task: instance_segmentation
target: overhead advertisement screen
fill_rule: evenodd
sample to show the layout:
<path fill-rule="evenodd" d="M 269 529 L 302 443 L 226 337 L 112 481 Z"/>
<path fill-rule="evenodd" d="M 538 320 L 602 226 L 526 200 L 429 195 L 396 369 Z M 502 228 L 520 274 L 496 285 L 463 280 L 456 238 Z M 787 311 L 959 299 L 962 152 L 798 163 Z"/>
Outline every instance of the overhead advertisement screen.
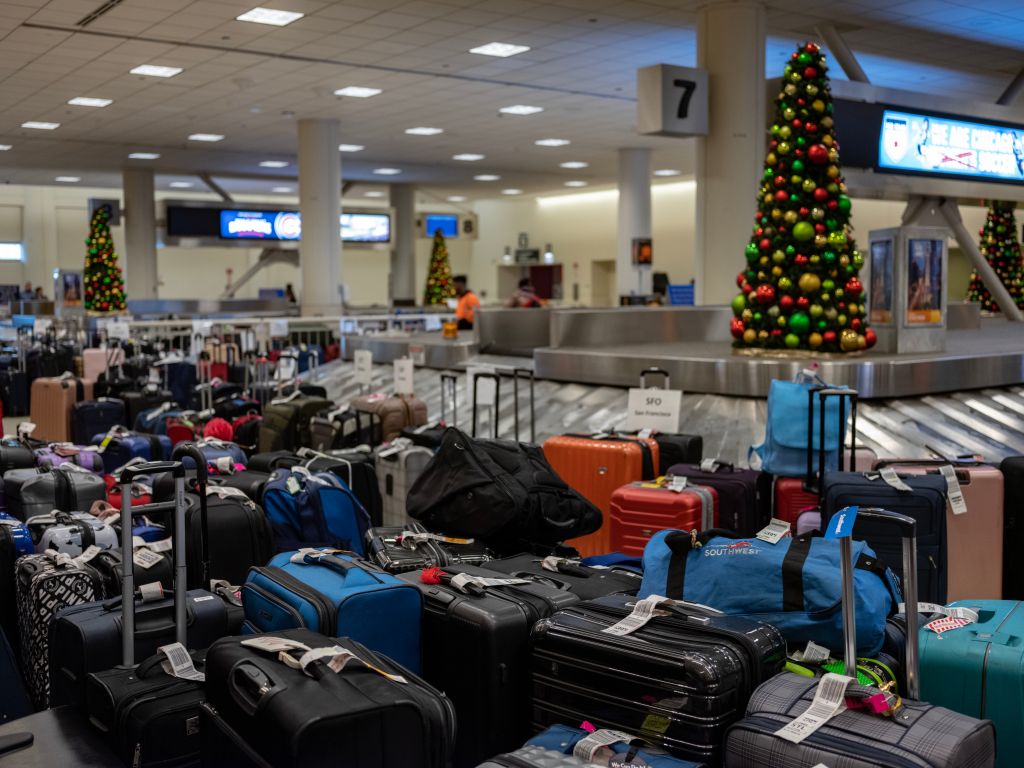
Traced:
<path fill-rule="evenodd" d="M 293 241 L 301 239 L 301 215 L 294 211 L 262 211 L 220 210 L 220 238 L 228 239 Z M 339 220 L 340 236 L 344 242 L 357 243 L 390 243 L 391 215 L 384 213 L 342 213 Z"/>
<path fill-rule="evenodd" d="M 877 165 L 879 169 L 920 174 L 952 175 L 1011 182 L 1024 180 L 1024 128 L 981 123 L 885 108 L 882 118 L 882 127 L 879 140 Z"/>
<path fill-rule="evenodd" d="M 390 216 L 386 214 L 356 213 L 342 213 L 341 218 L 341 232 L 342 240 L 346 242 L 375 243 L 386 243 L 390 241 Z"/>

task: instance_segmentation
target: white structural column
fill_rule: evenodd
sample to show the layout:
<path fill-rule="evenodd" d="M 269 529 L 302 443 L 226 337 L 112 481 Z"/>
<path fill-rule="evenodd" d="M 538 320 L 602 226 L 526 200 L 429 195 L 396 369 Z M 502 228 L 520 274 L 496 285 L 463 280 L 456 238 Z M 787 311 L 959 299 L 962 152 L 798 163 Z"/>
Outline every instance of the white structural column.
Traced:
<path fill-rule="evenodd" d="M 390 269 L 390 299 L 400 301 L 416 300 L 416 265 L 415 261 L 416 243 L 415 187 L 410 184 L 393 184 L 390 188 L 390 202 L 395 211 L 395 228 L 396 244 L 391 254 Z"/>
<path fill-rule="evenodd" d="M 302 231 L 300 247 L 300 261 L 302 276 L 300 299 L 303 314 L 329 314 L 339 312 L 341 305 L 339 286 L 341 273 L 342 249 L 339 218 L 341 213 L 341 162 L 338 150 L 339 138 L 339 122 L 333 119 L 301 119 L 298 123 L 299 190 Z"/>
<path fill-rule="evenodd" d="M 723 0 L 705 5 L 697 13 L 697 66 L 709 72 L 709 133 L 697 139 L 696 241 L 695 271 L 697 304 L 728 304 L 736 293 L 735 275 L 745 266 L 744 250 L 753 226 L 758 182 L 761 176 L 766 144 L 765 32 L 765 11 L 761 4 L 747 0 Z"/>
<path fill-rule="evenodd" d="M 634 238 L 646 238 L 652 236 L 651 169 L 650 150 L 645 148 L 621 148 L 619 153 L 618 206 L 618 244 L 616 266 L 617 287 L 619 295 L 640 294 L 650 294 L 652 287 L 651 267 L 639 268 L 632 265 L 632 245 Z M 657 260 L 655 249 L 655 265 Z"/>
<path fill-rule="evenodd" d="M 154 193 L 154 173 L 152 169 L 124 169 L 123 178 L 125 232 L 124 255 L 121 261 L 125 271 L 127 296 L 129 300 L 158 298 L 157 248 L 156 243 L 156 219 Z"/>

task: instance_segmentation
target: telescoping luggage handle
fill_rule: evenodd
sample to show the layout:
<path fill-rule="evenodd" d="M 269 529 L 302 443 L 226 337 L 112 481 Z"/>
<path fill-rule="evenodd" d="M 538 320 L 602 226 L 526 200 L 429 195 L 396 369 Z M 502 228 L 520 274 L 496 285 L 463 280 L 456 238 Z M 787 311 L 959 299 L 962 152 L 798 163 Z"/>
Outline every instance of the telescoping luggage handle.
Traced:
<path fill-rule="evenodd" d="M 844 448 L 843 439 L 846 422 L 846 400 L 849 399 L 851 411 L 850 472 L 856 471 L 856 429 L 858 394 L 856 390 L 845 388 L 817 387 L 808 390 L 808 416 L 807 473 L 804 484 L 806 490 L 819 493 L 819 505 L 821 505 L 826 465 L 826 419 L 825 408 L 828 397 L 837 397 L 839 401 L 838 428 L 839 443 L 838 448 L 838 471 L 843 471 L 844 467 L 843 452 Z M 819 419 L 818 474 L 815 480 L 813 461 L 814 401 L 816 394 L 819 399 Z"/>
<path fill-rule="evenodd" d="M 483 378 L 492 380 L 494 383 L 494 402 L 488 406 L 490 414 L 492 437 L 498 439 L 498 429 L 500 386 L 500 378 L 496 373 L 479 372 L 473 373 L 473 396 L 471 433 L 473 437 L 477 437 L 478 407 L 478 388 L 479 380 Z"/>
<path fill-rule="evenodd" d="M 534 371 L 528 368 L 514 368 L 512 372 L 514 401 L 514 433 L 515 439 L 518 443 L 520 439 L 519 381 L 520 377 L 527 379 L 529 391 L 529 409 L 530 443 L 536 443 L 535 420 L 535 404 Z"/>
<path fill-rule="evenodd" d="M 457 375 L 449 373 L 441 373 L 440 377 L 441 383 L 441 420 L 447 426 L 457 427 L 457 403 L 458 379 Z M 449 397 L 451 404 L 451 420 L 448 419 L 447 408 Z"/>
<path fill-rule="evenodd" d="M 830 520 L 826 538 L 839 538 L 840 548 L 845 675 L 857 680 L 856 629 L 854 583 L 854 568 L 852 550 L 852 533 L 857 521 L 863 519 L 891 524 L 899 529 L 902 540 L 903 582 L 902 589 L 907 619 L 907 641 L 905 659 L 905 669 L 908 699 L 919 699 L 918 601 L 917 588 L 916 520 L 908 516 L 875 507 L 848 507 L 836 513 Z M 847 525 L 846 519 L 853 516 L 853 525 Z"/>

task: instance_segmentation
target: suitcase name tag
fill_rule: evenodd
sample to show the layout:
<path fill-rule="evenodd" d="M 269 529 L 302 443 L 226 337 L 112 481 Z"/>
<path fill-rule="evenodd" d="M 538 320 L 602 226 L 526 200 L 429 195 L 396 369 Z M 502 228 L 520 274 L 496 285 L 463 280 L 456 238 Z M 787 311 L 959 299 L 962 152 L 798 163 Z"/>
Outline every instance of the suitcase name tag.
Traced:
<path fill-rule="evenodd" d="M 159 647 L 158 652 L 163 654 L 167 657 L 161 664 L 164 671 L 169 675 L 183 679 L 201 682 L 206 682 L 205 673 L 196 670 L 192 658 L 183 644 L 177 642 Z"/>
<path fill-rule="evenodd" d="M 73 559 L 73 562 L 78 565 L 83 565 L 91 560 L 103 550 L 100 547 L 94 544 L 85 549 L 81 554 Z"/>
<path fill-rule="evenodd" d="M 588 764 L 595 762 L 596 755 L 602 748 L 621 742 L 628 744 L 637 737 L 613 730 L 602 729 L 594 732 L 577 742 L 573 749 L 573 757 L 583 761 Z"/>
<path fill-rule="evenodd" d="M 791 536 L 791 527 L 789 522 L 776 518 L 772 518 L 767 526 L 757 533 L 754 537 L 772 544 L 776 544 L 781 540 Z"/>
<path fill-rule="evenodd" d="M 939 470 L 946 482 L 947 486 L 947 493 L 951 508 L 955 516 L 967 513 L 967 505 L 958 479 L 955 471 L 953 467 L 949 465 L 943 465 Z"/>
<path fill-rule="evenodd" d="M 928 614 L 939 614 L 945 617 L 951 617 L 964 620 L 965 624 L 976 623 L 979 621 L 979 613 L 975 610 L 970 608 L 959 606 L 947 606 L 931 603 L 918 603 L 917 609 L 919 613 Z M 906 609 L 904 602 L 898 605 L 898 613 L 905 613 Z"/>
<path fill-rule="evenodd" d="M 161 562 L 163 557 L 150 549 L 146 547 L 141 547 L 133 553 L 133 562 L 140 567 L 144 569 L 149 569 Z"/>
<path fill-rule="evenodd" d="M 672 602 L 666 596 L 656 595 L 651 595 L 641 600 L 638 600 L 630 614 L 615 624 L 604 629 L 600 632 L 620 636 L 624 636 L 632 633 L 644 626 L 654 617 L 657 606 L 661 603 Z"/>
<path fill-rule="evenodd" d="M 520 584 L 529 584 L 530 580 L 518 578 L 498 578 L 474 576 L 466 573 L 460 573 L 453 576 L 450 581 L 450 585 L 462 592 L 468 593 L 467 586 L 472 585 L 486 588 L 487 587 L 509 586 Z"/>
<path fill-rule="evenodd" d="M 776 732 L 775 735 L 794 743 L 800 743 L 835 716 L 847 708 L 845 695 L 847 687 L 854 679 L 833 673 L 826 673 L 821 679 L 811 703 L 805 712 Z"/>
<path fill-rule="evenodd" d="M 467 545 L 475 543 L 473 538 L 463 538 L 451 537 L 439 534 L 424 532 L 417 532 L 403 531 L 399 536 L 395 537 L 394 541 L 403 547 L 409 549 L 415 549 L 418 543 L 426 541 L 437 541 L 443 543 L 461 545 Z"/>
<path fill-rule="evenodd" d="M 879 471 L 879 475 L 886 484 L 898 491 L 905 492 L 909 492 L 913 490 L 910 486 L 901 479 L 892 467 L 884 467 Z"/>
<path fill-rule="evenodd" d="M 350 661 L 354 660 L 392 681 L 402 684 L 408 684 L 408 680 L 402 676 L 390 673 L 360 658 L 345 648 L 338 646 L 313 648 L 300 642 L 278 637 L 268 636 L 251 638 L 241 641 L 241 645 L 263 651 L 277 654 L 279 661 L 294 669 L 300 670 L 307 674 L 306 669 L 312 662 L 329 657 L 327 666 L 336 673 L 340 672 Z M 304 651 L 303 656 L 296 658 L 291 654 L 295 651 Z"/>

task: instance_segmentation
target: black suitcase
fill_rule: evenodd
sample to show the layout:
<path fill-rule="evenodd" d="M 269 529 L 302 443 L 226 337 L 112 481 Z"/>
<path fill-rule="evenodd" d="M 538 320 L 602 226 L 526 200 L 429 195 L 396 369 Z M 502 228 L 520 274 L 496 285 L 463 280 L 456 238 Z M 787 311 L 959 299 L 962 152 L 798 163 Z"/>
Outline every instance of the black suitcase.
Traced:
<path fill-rule="evenodd" d="M 445 566 L 458 564 L 481 565 L 491 560 L 491 554 L 485 547 L 470 540 L 449 538 L 430 533 L 416 522 L 403 527 L 372 527 L 366 533 L 366 556 L 391 573 L 400 573 L 424 569 L 435 566 Z"/>
<path fill-rule="evenodd" d="M 428 448 L 432 450 L 437 450 L 441 445 L 442 439 L 446 426 L 442 423 L 432 423 L 419 426 L 408 426 L 403 428 L 400 436 L 411 440 L 414 445 Z"/>
<path fill-rule="evenodd" d="M 947 591 L 946 480 L 940 475 L 902 475 L 898 476 L 912 491 L 899 491 L 887 484 L 877 472 L 833 472 L 825 474 L 821 521 L 823 531 L 834 513 L 848 506 L 877 507 L 912 517 L 917 522 L 917 566 L 918 600 L 945 605 Z M 879 559 L 890 566 L 903 583 L 903 562 L 899 541 L 894 541 L 884 525 L 871 520 L 866 520 L 857 528 L 857 538 L 867 541 Z"/>
<path fill-rule="evenodd" d="M 72 441 L 78 445 L 89 445 L 93 437 L 98 434 L 105 434 L 112 428 L 116 426 L 126 426 L 130 428 L 132 422 L 127 422 L 124 401 L 114 398 L 100 398 L 96 400 L 75 402 L 72 407 L 71 422 Z"/>
<path fill-rule="evenodd" d="M 1024 600 L 1024 559 L 1020 554 L 1024 545 L 1024 457 L 1008 457 L 1002 461 L 999 468 L 1004 477 L 1004 537 L 1003 541 L 1004 557 L 1003 600 Z"/>
<path fill-rule="evenodd" d="M 209 478 L 210 484 L 240 490 L 249 498 L 256 503 L 260 503 L 262 499 L 263 488 L 271 476 L 271 473 L 249 469 L 229 474 L 213 476 Z"/>
<path fill-rule="evenodd" d="M 653 431 L 649 433 L 649 437 L 655 440 L 659 449 L 659 460 L 658 475 L 665 475 L 669 473 L 670 468 L 674 465 L 682 463 L 697 464 L 703 457 L 703 438 L 698 435 L 675 434 Z M 626 432 L 621 434 L 637 437 L 640 432 Z"/>
<path fill-rule="evenodd" d="M 736 467 L 731 464 L 711 460 L 699 463 L 683 463 L 671 465 L 665 474 L 684 477 L 696 484 L 716 489 L 718 496 L 719 527 L 730 530 L 742 537 L 751 537 L 768 525 L 772 516 L 772 476 L 764 472 Z"/>
<path fill-rule="evenodd" d="M 536 729 L 567 722 L 590 722 L 599 728 L 616 728 L 643 738 L 685 759 L 719 766 L 722 754 L 722 742 L 727 726 L 743 717 L 747 700 L 758 685 L 783 670 L 786 660 L 786 642 L 773 626 L 745 618 L 725 616 L 704 607 L 664 602 L 648 623 L 630 634 L 616 635 L 604 631 L 631 614 L 638 601 L 630 596 L 613 595 L 574 605 L 537 624 L 533 630 L 531 660 L 532 723 Z"/>
<path fill-rule="evenodd" d="M 146 387 L 139 391 L 132 391 L 124 392 L 121 396 L 125 405 L 127 426 L 132 429 L 139 414 L 147 410 L 158 407 L 164 403 L 173 401 L 173 396 L 170 390 Z"/>
<path fill-rule="evenodd" d="M 571 560 L 554 556 L 544 558 L 531 554 L 522 554 L 514 556 L 493 560 L 485 567 L 510 575 L 543 582 L 573 592 L 583 601 L 612 594 L 635 595 L 640 588 L 642 579 L 639 574 L 624 569 L 587 567 Z"/>
<path fill-rule="evenodd" d="M 449 765 L 456 732 L 455 712 L 446 696 L 394 662 L 347 638 L 329 638 L 304 629 L 294 629 L 257 636 L 265 641 L 280 637 L 313 649 L 337 646 L 354 655 L 337 674 L 327 666 L 327 659 L 313 660 L 304 672 L 282 662 L 277 654 L 242 645 L 253 636 L 224 638 L 210 648 L 206 658 L 207 705 L 203 714 L 203 764 L 210 767 L 269 766 L 276 768 L 334 768 L 341 765 L 363 768 L 445 768 Z M 297 649 L 288 653 L 297 660 L 305 651 Z M 386 677 L 400 674 L 404 683 Z"/>
<path fill-rule="evenodd" d="M 208 529 L 205 541 L 201 495 L 188 493 L 186 521 L 188 576 L 189 587 L 194 589 L 209 588 L 209 579 L 223 580 L 233 585 L 242 585 L 251 566 L 264 566 L 274 553 L 271 528 L 262 508 L 240 490 L 223 486 L 210 485 L 205 496 L 207 504 L 206 525 Z"/>
<path fill-rule="evenodd" d="M 5 416 L 25 416 L 29 414 L 29 386 L 27 374 L 21 370 L 10 369 L 0 372 L 0 400 L 3 406 L 3 412 Z"/>
<path fill-rule="evenodd" d="M 518 749 L 530 734 L 528 674 L 528 652 L 529 634 L 533 624 L 560 609 L 578 602 L 578 596 L 564 589 L 537 582 L 488 588 L 468 594 L 452 586 L 422 583 L 420 572 L 400 574 L 399 579 L 418 585 L 425 598 L 422 629 L 424 678 L 445 691 L 455 705 L 459 726 L 454 766 L 464 768 L 475 766 L 491 755 Z M 449 574 L 465 574 L 494 578 L 509 578 L 507 574 L 475 566 L 451 566 L 443 570 Z"/>
<path fill-rule="evenodd" d="M 88 566 L 96 573 L 96 592 L 103 599 L 114 599 L 120 594 L 122 578 L 122 557 L 120 552 L 112 549 L 99 552 L 88 561 Z M 170 592 L 173 588 L 174 573 L 172 560 L 166 551 L 159 559 L 149 558 L 139 561 L 147 563 L 145 568 L 137 562 L 133 564 L 135 584 L 141 584 L 159 582 L 165 591 Z"/>
<path fill-rule="evenodd" d="M 247 469 L 263 472 L 270 474 L 280 468 L 290 468 L 302 463 L 305 459 L 289 449 L 253 453 L 247 464 Z"/>
<path fill-rule="evenodd" d="M 13 438 L 1 438 L 0 443 L 0 475 L 12 469 L 24 469 L 36 467 L 36 457 L 31 447 Z"/>

